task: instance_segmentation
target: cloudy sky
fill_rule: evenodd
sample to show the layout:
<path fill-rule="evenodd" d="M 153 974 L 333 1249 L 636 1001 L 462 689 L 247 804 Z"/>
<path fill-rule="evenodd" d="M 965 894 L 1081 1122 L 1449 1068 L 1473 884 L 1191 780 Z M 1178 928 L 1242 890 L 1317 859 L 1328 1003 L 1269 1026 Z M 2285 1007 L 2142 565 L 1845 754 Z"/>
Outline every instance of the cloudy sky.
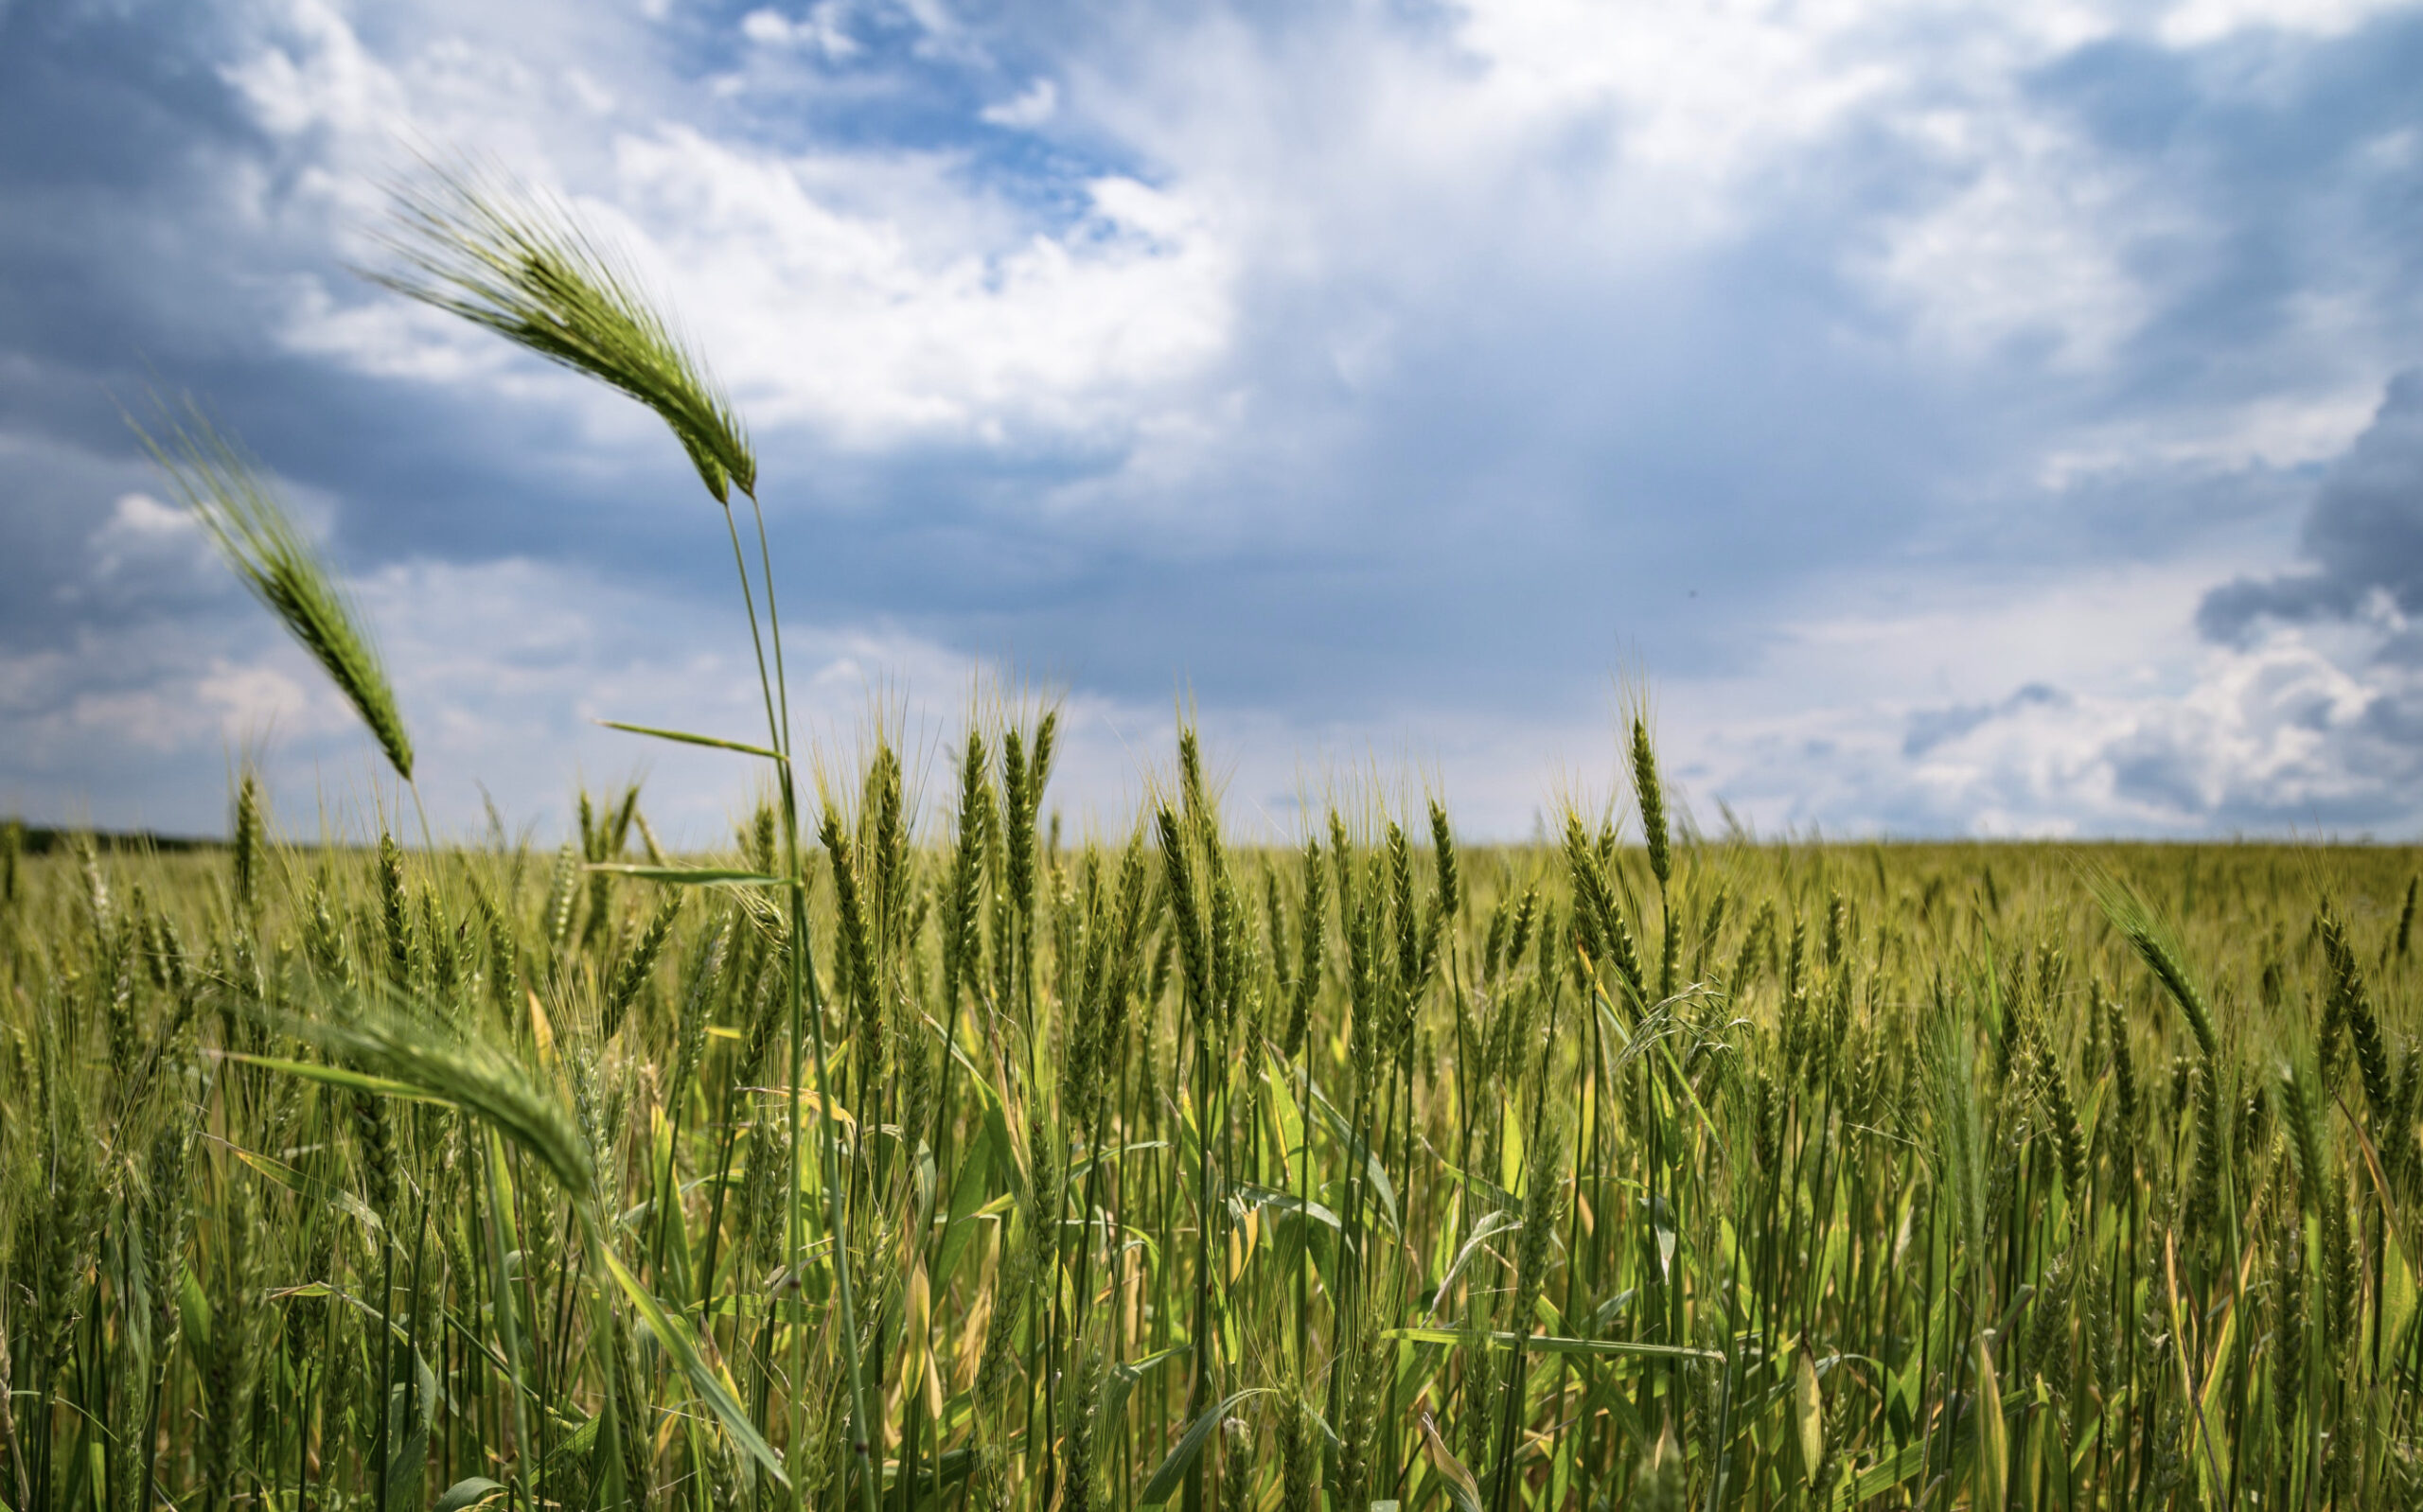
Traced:
<path fill-rule="evenodd" d="M 216 832 L 233 763 L 260 759 L 292 829 L 392 802 L 347 712 L 169 507 L 121 418 L 154 390 L 193 393 L 260 457 L 349 578 L 387 648 L 438 827 L 558 822 L 572 788 L 646 771 L 661 829 L 716 835 L 749 775 L 592 729 L 597 716 L 751 733 L 754 693 L 722 529 L 674 443 L 633 405 L 393 298 L 359 278 L 391 179 L 420 149 L 473 152 L 562 196 L 627 249 L 734 392 L 757 439 L 807 732 L 840 753 L 878 716 L 930 753 L 982 695 L 1050 690 L 1070 727 L 1062 802 L 1115 818 L 1191 704 L 1241 820 L 1283 831 L 1341 780 L 1442 790 L 1469 831 L 1516 837 L 1561 797 L 1607 791 L 1625 700 L 1647 689 L 1669 762 L 1706 823 L 1721 800 L 1762 832 L 2415 835 L 2423 813 L 2423 7 L 2324 0 L 1955 5 L 1919 0 L 1058 4 L 1046 0 L 0 0 L 0 813 Z"/>

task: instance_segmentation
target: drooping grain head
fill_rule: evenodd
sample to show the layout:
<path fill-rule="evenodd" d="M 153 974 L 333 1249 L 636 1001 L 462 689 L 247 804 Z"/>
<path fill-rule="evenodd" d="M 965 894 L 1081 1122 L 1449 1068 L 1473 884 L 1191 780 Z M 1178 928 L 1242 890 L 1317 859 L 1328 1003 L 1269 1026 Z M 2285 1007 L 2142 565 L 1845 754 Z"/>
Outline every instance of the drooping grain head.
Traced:
<path fill-rule="evenodd" d="M 256 466 L 235 443 L 216 432 L 197 410 L 189 409 L 184 419 L 168 423 L 159 436 L 135 429 L 176 494 L 249 591 L 276 616 L 291 636 L 315 659 L 370 730 L 398 775 L 411 781 L 414 752 L 387 673 L 357 607 Z"/>
<path fill-rule="evenodd" d="M 394 263 L 368 275 L 390 290 L 483 326 L 547 360 L 602 381 L 652 409 L 680 440 L 711 496 L 727 504 L 732 486 L 753 496 L 758 465 L 729 398 L 620 255 L 560 203 L 492 173 L 432 163 L 419 177 L 398 185 L 384 242 Z"/>
<path fill-rule="evenodd" d="M 2220 1045 L 2212 1015 L 2202 993 L 2188 975 L 2179 950 L 2168 930 L 2138 894 L 2123 883 L 2102 872 L 2089 876 L 2089 884 L 2113 926 L 2144 960 L 2182 1011 L 2202 1055 L 2209 1061 L 2219 1054 Z"/>

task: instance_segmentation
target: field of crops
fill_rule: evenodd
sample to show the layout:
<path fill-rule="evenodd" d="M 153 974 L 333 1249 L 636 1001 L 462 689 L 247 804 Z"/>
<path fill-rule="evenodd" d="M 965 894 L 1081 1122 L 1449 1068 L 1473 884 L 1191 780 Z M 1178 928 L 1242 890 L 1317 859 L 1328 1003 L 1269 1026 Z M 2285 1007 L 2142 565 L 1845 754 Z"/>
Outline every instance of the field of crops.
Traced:
<path fill-rule="evenodd" d="M 636 791 L 582 799 L 560 853 L 394 840 L 354 849 L 280 843 L 247 776 L 221 850 L 0 843 L 0 1492 L 7 1508 L 734 1508 L 1512 1512 L 1519 1508 L 2360 1508 L 2423 1505 L 2423 1052 L 2413 945 L 2418 853 L 2379 847 L 1829 846 L 1708 838 L 1671 815 L 1646 723 L 1629 723 L 1621 808 L 1565 812 L 1555 844 L 1459 853 L 1447 811 L 1340 791 L 1293 849 L 1237 847 L 1188 730 L 1127 831 L 1065 839 L 1049 787 L 1057 730 L 1049 709 L 980 713 L 930 771 L 877 741 L 856 759 L 795 750 L 771 550 L 746 430 L 674 326 L 557 205 L 440 171 L 400 200 L 384 282 L 646 404 L 685 449 L 726 530 L 765 709 L 764 742 L 619 725 L 753 765 L 768 795 L 719 854 L 662 854 Z M 413 742 L 368 626 L 256 466 L 190 408 L 150 437 L 168 482 L 235 571 L 352 704 L 416 811 Z"/>
<path fill-rule="evenodd" d="M 1562 848 L 1457 851 L 1446 818 L 1351 807 L 1296 851 L 1231 848 L 1187 740 L 1166 794 L 1133 835 L 1063 844 L 1047 801 L 1048 720 L 969 734 L 943 813 L 916 823 L 889 749 L 825 802 L 791 890 L 772 805 L 719 857 L 658 858 L 634 794 L 580 805 L 580 840 L 560 852 L 289 849 L 264 839 L 249 789 L 233 847 L 183 854 L 9 850 L 0 938 L 7 1403 L 0 1424 L 0 1494 L 11 1507 L 453 1506 L 1264 1507 L 2388 1507 L 2423 1496 L 2423 1347 L 2414 1258 L 2423 1233 L 2423 1048 L 2415 1021 L 2414 852 L 2379 848 L 1773 845 L 1668 835 L 1646 745 L 1623 832 L 1574 815 Z"/>

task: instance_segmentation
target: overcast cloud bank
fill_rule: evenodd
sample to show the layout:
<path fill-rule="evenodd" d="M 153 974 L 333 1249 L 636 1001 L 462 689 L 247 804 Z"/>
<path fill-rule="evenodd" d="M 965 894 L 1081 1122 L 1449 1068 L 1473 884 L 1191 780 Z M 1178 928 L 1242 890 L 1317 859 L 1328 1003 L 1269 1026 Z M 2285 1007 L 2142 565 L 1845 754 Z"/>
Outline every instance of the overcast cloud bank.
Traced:
<path fill-rule="evenodd" d="M 16 0 L 0 8 L 0 810 L 215 830 L 235 754 L 261 750 L 292 826 L 373 802 L 366 750 L 336 702 L 166 508 L 118 417 L 153 384 L 196 391 L 271 464 L 355 580 L 386 641 L 440 825 L 560 817 L 569 787 L 652 762 L 652 809 L 703 839 L 746 792 L 729 766 L 642 750 L 586 723 L 601 715 L 745 730 L 751 685 L 719 531 L 673 447 L 636 408 L 383 295 L 350 274 L 408 144 L 475 149 L 562 194 L 629 246 L 734 389 L 757 435 L 813 727 L 846 744 L 875 709 L 930 746 L 985 684 L 1024 677 L 1070 699 L 1071 812 L 1118 816 L 1191 698 L 1243 818 L 1282 830 L 1341 772 L 1439 784 L 1477 834 L 1523 835 L 1543 804 L 1610 788 L 1621 683 L 1650 680 L 1671 759 L 1701 810 L 1836 833 L 2414 833 L 2423 822 L 2423 9 L 2398 5 L 1857 6 L 1017 6 L 913 3 L 337 6 L 323 0 Z"/>

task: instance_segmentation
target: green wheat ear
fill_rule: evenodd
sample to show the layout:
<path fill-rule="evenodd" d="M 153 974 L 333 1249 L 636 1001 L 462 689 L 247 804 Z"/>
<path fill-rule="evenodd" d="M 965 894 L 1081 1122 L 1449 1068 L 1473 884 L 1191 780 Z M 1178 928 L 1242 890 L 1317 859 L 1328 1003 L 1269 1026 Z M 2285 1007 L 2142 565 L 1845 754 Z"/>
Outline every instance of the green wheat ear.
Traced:
<path fill-rule="evenodd" d="M 381 659 L 355 605 L 244 452 L 189 405 L 183 420 L 169 418 L 161 436 L 134 427 L 178 496 L 248 589 L 320 664 L 369 728 L 399 777 L 411 781 L 414 753 Z"/>
<path fill-rule="evenodd" d="M 2175 936 L 2154 909 L 2125 881 L 2097 868 L 2083 870 L 2084 881 L 2116 932 L 2135 950 L 2181 1010 L 2202 1055 L 2209 1061 L 2219 1055 L 2220 1044 L 2210 1006 L 2188 974 Z"/>
<path fill-rule="evenodd" d="M 488 328 L 546 359 L 599 379 L 655 410 L 682 443 L 711 495 L 727 504 L 733 484 L 753 497 L 756 461 L 730 400 L 678 333 L 673 321 L 651 305 L 624 258 L 576 222 L 561 203 L 498 176 L 434 162 L 395 190 L 392 219 L 380 239 L 399 266 L 364 273 L 385 288 Z"/>

